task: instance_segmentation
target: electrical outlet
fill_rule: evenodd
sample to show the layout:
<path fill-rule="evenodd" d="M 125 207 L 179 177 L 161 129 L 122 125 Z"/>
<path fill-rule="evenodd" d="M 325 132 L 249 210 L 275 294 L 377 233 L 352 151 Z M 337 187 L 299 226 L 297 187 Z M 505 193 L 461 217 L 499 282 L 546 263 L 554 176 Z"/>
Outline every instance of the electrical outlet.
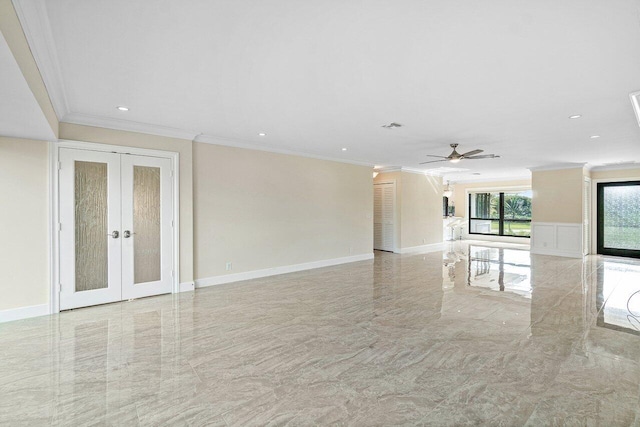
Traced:
<path fill-rule="evenodd" d="M 349 247 L 349 254 L 353 254 L 353 247 Z"/>
<path fill-rule="evenodd" d="M 426 238 L 423 238 L 423 244 L 426 244 Z"/>
<path fill-rule="evenodd" d="M 227 262 L 226 265 L 226 271 L 228 271 L 232 270 L 232 262 Z"/>

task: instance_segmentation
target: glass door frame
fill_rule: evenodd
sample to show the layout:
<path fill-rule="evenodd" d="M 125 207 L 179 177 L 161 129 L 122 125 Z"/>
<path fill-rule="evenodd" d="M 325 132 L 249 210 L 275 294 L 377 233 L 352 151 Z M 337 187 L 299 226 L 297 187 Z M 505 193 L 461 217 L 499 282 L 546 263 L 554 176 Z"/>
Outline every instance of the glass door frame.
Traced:
<path fill-rule="evenodd" d="M 181 291 L 179 279 L 180 263 L 179 243 L 180 239 L 179 193 L 180 185 L 179 156 L 178 152 L 155 150 L 124 146 L 112 145 L 79 141 L 61 140 L 49 143 L 50 209 L 49 239 L 50 243 L 50 314 L 60 313 L 60 255 L 61 251 L 60 242 L 60 185 L 59 181 L 60 159 L 60 149 L 65 148 L 122 154 L 129 154 L 170 159 L 171 163 L 172 197 L 173 229 L 172 236 L 172 293 L 177 293 Z"/>
<path fill-rule="evenodd" d="M 615 248 L 604 248 L 604 189 L 608 187 L 635 186 L 640 186 L 640 179 L 631 179 L 629 180 L 619 181 L 595 182 L 596 190 L 597 188 L 595 201 L 596 209 L 596 217 L 597 221 L 596 228 L 596 254 L 626 257 L 640 258 L 640 250 L 623 249 Z"/>

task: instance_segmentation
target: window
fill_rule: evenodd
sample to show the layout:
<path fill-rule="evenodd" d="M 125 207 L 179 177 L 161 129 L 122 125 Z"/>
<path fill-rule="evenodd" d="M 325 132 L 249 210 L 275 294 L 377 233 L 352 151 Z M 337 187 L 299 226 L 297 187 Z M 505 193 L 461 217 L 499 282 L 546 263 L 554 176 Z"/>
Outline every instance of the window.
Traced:
<path fill-rule="evenodd" d="M 493 192 L 473 193 L 469 194 L 469 234 L 475 234 L 521 237 L 530 237 L 531 221 L 531 190 L 515 192 Z"/>

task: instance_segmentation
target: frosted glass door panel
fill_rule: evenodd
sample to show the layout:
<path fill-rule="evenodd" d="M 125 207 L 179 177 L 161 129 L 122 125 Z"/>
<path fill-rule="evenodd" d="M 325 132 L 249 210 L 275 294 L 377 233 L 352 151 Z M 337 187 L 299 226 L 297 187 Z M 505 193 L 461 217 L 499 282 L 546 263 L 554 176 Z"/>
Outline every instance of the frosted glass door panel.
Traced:
<path fill-rule="evenodd" d="M 107 163 L 103 163 L 80 161 L 75 161 L 75 272 L 75 292 L 107 288 L 108 282 L 108 188 Z"/>
<path fill-rule="evenodd" d="M 624 186 L 614 186 L 604 187 L 604 247 L 631 250 L 640 250 L 640 185 L 626 185 Z"/>
<path fill-rule="evenodd" d="M 121 159 L 122 177 L 122 225 L 123 231 L 122 252 L 122 292 L 124 300 L 166 293 L 170 293 L 172 289 L 172 279 L 176 273 L 172 271 L 173 261 L 173 228 L 171 164 L 170 159 L 131 155 L 123 155 Z"/>
<path fill-rule="evenodd" d="M 121 299 L 121 201 L 120 154 L 62 148 L 59 152 L 60 169 L 59 174 L 59 187 L 60 303 L 61 310 L 113 302 Z"/>
<path fill-rule="evenodd" d="M 133 240 L 134 250 L 134 284 L 156 281 L 161 280 L 161 202 L 160 167 L 134 166 L 133 177 L 133 228 L 136 234 Z"/>

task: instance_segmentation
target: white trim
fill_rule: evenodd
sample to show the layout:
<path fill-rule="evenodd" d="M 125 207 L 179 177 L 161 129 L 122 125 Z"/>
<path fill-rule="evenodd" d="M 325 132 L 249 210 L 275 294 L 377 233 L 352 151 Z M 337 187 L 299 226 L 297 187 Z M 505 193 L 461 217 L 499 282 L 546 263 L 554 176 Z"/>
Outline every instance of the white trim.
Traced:
<path fill-rule="evenodd" d="M 77 113 L 67 113 L 60 122 L 97 127 L 116 130 L 126 131 L 149 134 L 166 137 L 182 139 L 192 141 L 198 134 L 197 132 L 176 128 L 133 121 L 92 115 Z"/>
<path fill-rule="evenodd" d="M 364 254 L 351 256 L 311 262 L 285 266 L 276 267 L 240 273 L 223 275 L 200 279 L 195 280 L 196 288 L 199 288 L 260 278 L 301 271 L 332 266 L 348 263 L 369 260 L 375 258 L 373 253 Z"/>
<path fill-rule="evenodd" d="M 490 187 L 466 188 L 465 193 L 467 196 L 470 194 L 490 192 L 497 192 L 520 191 L 527 191 L 532 190 L 531 185 L 521 185 L 519 186 L 506 186 Z M 468 203 L 468 197 L 467 198 L 467 205 Z M 467 213 L 468 215 L 468 208 Z"/>
<path fill-rule="evenodd" d="M 416 253 L 427 253 L 441 251 L 444 249 L 444 242 L 437 243 L 429 244 L 405 248 L 401 248 L 397 253 L 403 254 Z"/>
<path fill-rule="evenodd" d="M 530 238 L 523 237 L 507 236 L 492 235 L 478 234 L 468 234 L 468 225 L 463 232 L 462 236 L 464 240 L 472 240 L 490 242 L 494 242 L 511 243 L 523 245 L 530 245 Z"/>
<path fill-rule="evenodd" d="M 188 282 L 180 283 L 180 293 L 185 292 L 194 291 L 195 289 L 195 283 L 194 281 L 190 281 Z"/>
<path fill-rule="evenodd" d="M 52 195 L 50 199 L 51 219 L 50 235 L 52 252 L 50 256 L 50 275 L 51 279 L 50 288 L 51 299 L 48 308 L 52 314 L 60 312 L 59 287 L 60 278 L 59 265 L 60 254 L 59 249 L 59 184 L 58 175 L 59 149 L 66 148 L 94 151 L 124 153 L 146 156 L 166 158 L 171 160 L 173 175 L 172 179 L 173 191 L 173 219 L 174 223 L 173 236 L 173 263 L 172 268 L 175 273 L 172 282 L 172 292 L 177 293 L 181 291 L 181 287 L 179 279 L 180 269 L 180 218 L 179 214 L 180 206 L 179 191 L 180 187 L 179 152 L 174 152 L 105 144 L 66 140 L 61 140 L 51 143 L 49 152 L 50 160 L 50 176 Z"/>
<path fill-rule="evenodd" d="M 573 258 L 582 258 L 583 254 L 579 252 L 573 251 L 563 251 L 555 249 L 539 248 L 531 248 L 530 251 L 532 254 L 545 255 L 564 257 Z"/>
<path fill-rule="evenodd" d="M 256 144 L 243 141 L 203 134 L 198 134 L 193 140 L 193 142 L 210 144 L 260 151 L 286 155 L 290 155 L 321 160 L 350 164 L 368 167 L 374 168 L 374 164 L 366 161 L 353 160 L 326 156 L 319 154 L 286 149 L 283 149 Z"/>
<path fill-rule="evenodd" d="M 48 93 L 50 101 L 59 120 L 68 114 L 69 110 L 64 84 L 57 54 L 44 0 L 12 0 L 13 5 L 32 53 Z"/>
<path fill-rule="evenodd" d="M 583 258 L 582 242 L 583 232 L 582 223 L 532 222 L 531 223 L 531 253 L 535 254 L 559 256 L 577 258 Z M 546 234 L 542 234 L 544 228 Z M 568 230 L 569 235 L 565 234 Z M 573 240 L 570 235 L 574 236 Z"/>
<path fill-rule="evenodd" d="M 593 209 L 589 209 L 591 214 L 587 219 L 584 209 L 585 206 L 592 203 L 593 195 L 591 178 L 586 176 L 583 178 L 582 201 L 582 206 L 583 210 L 582 215 L 583 237 L 582 254 L 586 256 L 591 253 L 591 245 L 586 245 L 588 244 L 584 240 L 586 236 L 591 242 L 591 232 L 593 225 L 592 219 L 593 217 Z M 587 200 L 587 194 L 585 191 L 585 184 L 587 184 L 589 191 L 589 200 Z"/>
<path fill-rule="evenodd" d="M 38 305 L 17 308 L 13 309 L 9 309 L 0 311 L 0 323 L 23 319 L 42 316 L 49 315 L 50 313 L 49 308 L 49 304 L 42 304 Z"/>
<path fill-rule="evenodd" d="M 351 160 L 326 156 L 318 154 L 264 146 L 243 141 L 207 135 L 193 131 L 170 127 L 140 122 L 76 113 L 68 113 L 60 122 L 83 125 L 125 131 L 141 133 L 165 137 L 183 139 L 195 142 L 239 148 L 288 155 L 303 157 L 369 167 L 374 167 L 373 163 L 363 161 Z"/>
<path fill-rule="evenodd" d="M 528 171 L 526 175 L 513 175 L 502 177 L 489 177 L 477 179 L 451 180 L 450 181 L 450 185 L 464 184 L 485 183 L 489 183 L 493 182 L 497 183 L 518 180 L 522 181 L 527 180 L 531 181 L 531 173 Z"/>
<path fill-rule="evenodd" d="M 625 163 L 612 164 L 596 166 L 591 167 L 590 171 L 593 172 L 614 171 L 615 170 L 639 169 L 640 169 L 640 163 L 636 162 L 627 162 Z"/>
<path fill-rule="evenodd" d="M 559 163 L 557 164 L 553 164 L 541 166 L 533 167 L 529 167 L 528 169 L 533 172 L 541 171 L 558 170 L 584 168 L 588 163 Z"/>
<path fill-rule="evenodd" d="M 640 91 L 636 91 L 638 92 L 633 92 L 629 94 L 630 100 L 638 123 L 640 126 Z"/>
<path fill-rule="evenodd" d="M 376 185 L 391 184 L 393 185 L 393 235 L 393 244 L 392 253 L 398 253 L 401 234 L 401 227 L 399 223 L 399 214 L 397 211 L 400 207 L 397 199 L 398 197 L 397 186 L 396 179 L 382 179 L 378 182 L 373 181 L 374 189 Z M 372 220 L 375 229 L 375 211 Z M 385 249 L 377 249 L 373 247 L 374 250 L 387 250 Z M 373 241 L 375 247 L 375 230 L 374 233 L 374 243 Z"/>
<path fill-rule="evenodd" d="M 48 225 L 49 239 L 49 285 L 50 289 L 49 308 L 49 313 L 59 313 L 59 307 L 58 281 L 59 273 L 59 237 L 58 220 L 59 216 L 58 203 L 58 150 L 55 142 L 48 142 L 48 148 L 49 162 L 48 166 L 49 182 L 49 218 Z"/>
<path fill-rule="evenodd" d="M 434 172 L 429 171 L 431 170 L 424 170 L 415 168 L 395 166 L 376 168 L 375 171 L 380 173 L 399 172 L 403 172 L 431 176 L 441 177 L 444 175 Z"/>

